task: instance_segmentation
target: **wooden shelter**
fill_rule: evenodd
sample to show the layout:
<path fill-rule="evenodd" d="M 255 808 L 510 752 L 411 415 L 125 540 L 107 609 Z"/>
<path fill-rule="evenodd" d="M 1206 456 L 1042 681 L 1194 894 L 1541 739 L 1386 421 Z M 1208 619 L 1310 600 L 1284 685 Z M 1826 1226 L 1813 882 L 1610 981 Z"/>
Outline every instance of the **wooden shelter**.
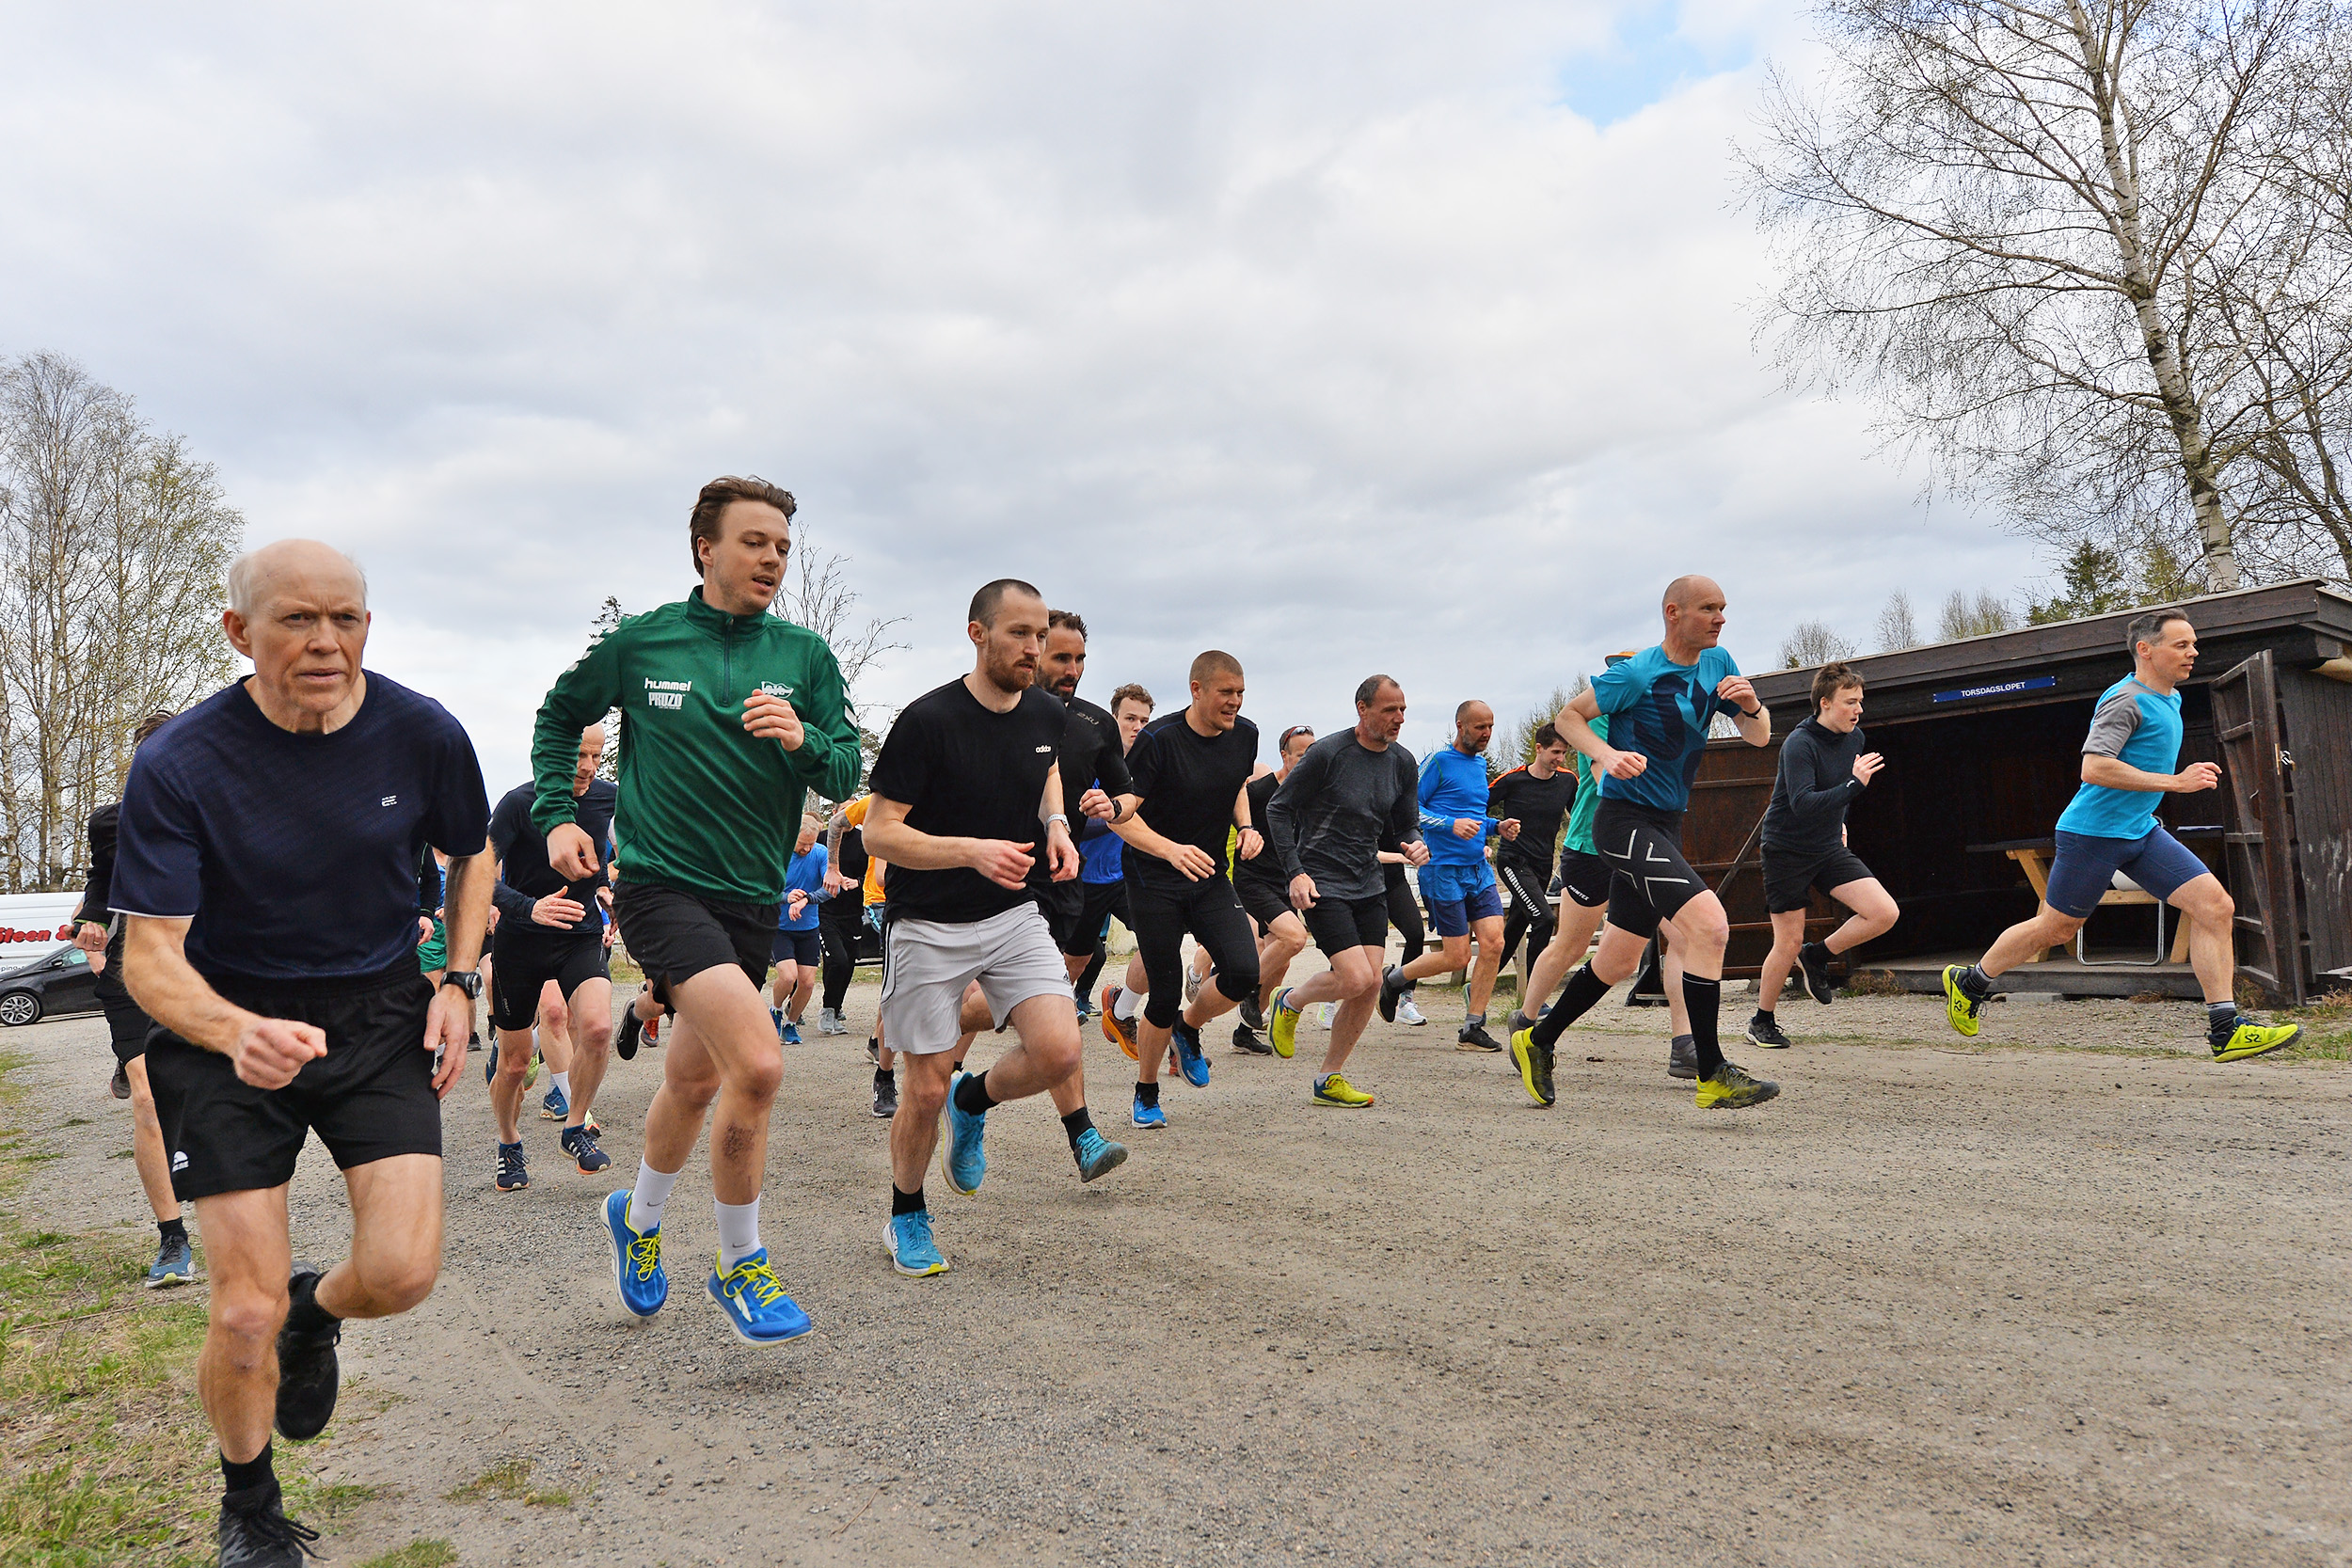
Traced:
<path fill-rule="evenodd" d="M 1912 989 L 1933 990 L 1942 962 L 1974 959 L 2002 928 L 2031 914 L 2056 820 L 2079 784 L 2080 750 L 2098 695 L 2133 668 L 2123 637 L 2133 610 L 1851 659 L 1866 683 L 1865 731 L 1887 765 L 1851 813 L 1850 843 L 1903 907 L 1897 928 L 1847 958 L 1855 969 L 1882 971 Z M 2236 901 L 2238 970 L 2280 1002 L 2299 1002 L 2315 988 L 2352 976 L 2352 596 L 2316 578 L 2183 601 L 2200 640 L 2196 678 L 2184 688 L 2184 762 L 2217 761 L 2225 778 L 2217 791 L 2164 797 L 2158 816 L 2220 875 Z M 1757 827 L 1770 798 L 1778 760 L 1778 740 L 1764 750 L 1718 739 L 1704 757 L 1686 826 L 1685 853 L 1724 895 L 1733 927 L 1726 975 L 1755 976 L 1770 945 Z M 2173 928 L 2151 899 L 2124 895 L 2095 911 L 2085 931 L 2084 958 L 2053 957 L 2007 975 L 2008 988 L 2090 995 L 2199 994 Z M 1811 669 L 1750 673 L 1757 692 L 1772 706 L 1776 737 L 1810 714 Z M 1831 930 L 1843 915 L 1817 893 L 1807 936 Z"/>

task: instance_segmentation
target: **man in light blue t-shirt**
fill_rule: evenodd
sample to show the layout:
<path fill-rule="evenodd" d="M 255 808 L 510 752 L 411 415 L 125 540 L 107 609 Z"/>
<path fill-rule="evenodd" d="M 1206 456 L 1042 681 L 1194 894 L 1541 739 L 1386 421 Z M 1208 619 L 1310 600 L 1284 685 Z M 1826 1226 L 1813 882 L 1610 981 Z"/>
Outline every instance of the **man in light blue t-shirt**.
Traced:
<path fill-rule="evenodd" d="M 1501 1052 L 1504 1047 L 1486 1032 L 1486 1012 L 1499 972 L 1505 923 L 1500 887 L 1486 852 L 1490 837 L 1516 838 L 1520 824 L 1486 815 L 1490 784 L 1485 756 L 1496 721 L 1491 705 L 1472 698 L 1457 705 L 1454 740 L 1422 759 L 1419 773 L 1419 819 L 1430 855 L 1418 879 L 1440 943 L 1438 950 L 1385 970 L 1377 1006 L 1384 1019 L 1393 1022 L 1399 1003 L 1417 980 L 1470 967 L 1472 934 L 1477 942 L 1476 965 L 1465 991 L 1466 1017 L 1456 1035 L 1458 1049 Z"/>
<path fill-rule="evenodd" d="M 2055 854 L 2042 904 L 2032 918 L 2008 928 L 1975 966 L 1947 966 L 1943 976 L 1948 1020 L 1961 1034 L 1974 1037 L 1997 976 L 2046 949 L 2070 942 L 2119 877 L 2180 910 L 2190 925 L 2189 954 L 2207 1004 L 2210 1046 L 2215 1061 L 2236 1060 L 2274 1051 L 2299 1037 L 2298 1025 L 2265 1026 L 2241 1017 L 2234 1003 L 2233 902 L 2218 879 L 2156 820 L 2161 795 L 2199 793 L 2217 786 L 2220 769 L 2209 761 L 2178 768 L 2183 728 L 2179 688 L 2192 673 L 2198 652 L 2194 628 L 2183 613 L 2164 609 L 2135 617 L 2126 630 L 2135 672 L 2102 693 L 2082 748 L 2081 786 L 2057 823 Z"/>

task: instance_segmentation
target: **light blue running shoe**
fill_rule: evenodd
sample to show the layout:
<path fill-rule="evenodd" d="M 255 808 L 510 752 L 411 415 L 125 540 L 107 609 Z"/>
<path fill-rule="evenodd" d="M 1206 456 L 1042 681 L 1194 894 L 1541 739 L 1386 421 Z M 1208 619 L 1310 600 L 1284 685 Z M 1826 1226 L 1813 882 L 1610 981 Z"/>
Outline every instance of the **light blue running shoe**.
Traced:
<path fill-rule="evenodd" d="M 633 1228 L 628 1217 L 632 1192 L 626 1188 L 610 1194 L 604 1203 L 604 1214 L 614 1251 L 616 1286 L 625 1308 L 640 1318 L 655 1316 L 667 1302 L 667 1278 L 661 1263 L 660 1227 L 642 1233 Z"/>
<path fill-rule="evenodd" d="M 803 1037 L 797 1024 L 787 1021 L 781 1026 L 781 1043 L 787 1045 L 799 1045 L 803 1043 Z"/>
<path fill-rule="evenodd" d="M 1165 1130 L 1168 1124 L 1165 1112 L 1157 1103 L 1147 1104 L 1138 1094 L 1131 1104 L 1131 1123 L 1138 1129 L 1151 1130 Z"/>
<path fill-rule="evenodd" d="M 886 1227 L 884 1240 L 895 1270 L 904 1275 L 919 1277 L 948 1272 L 949 1265 L 935 1244 L 930 1216 L 926 1211 L 894 1215 Z"/>
<path fill-rule="evenodd" d="M 1171 1028 L 1171 1038 L 1180 1069 L 1186 1082 L 1196 1087 L 1205 1087 L 1210 1084 L 1211 1071 L 1209 1062 L 1201 1049 L 1197 1031 L 1180 1018 Z"/>
<path fill-rule="evenodd" d="M 151 1290 L 163 1289 L 192 1282 L 199 1277 L 188 1238 L 183 1233 L 160 1242 L 157 1257 L 145 1276 L 145 1286 Z"/>
<path fill-rule="evenodd" d="M 1082 1182 L 1090 1182 L 1117 1168 L 1126 1161 L 1129 1152 L 1123 1145 L 1106 1140 L 1095 1128 L 1089 1127 L 1080 1134 L 1073 1151 Z"/>
<path fill-rule="evenodd" d="M 561 1088 L 552 1085 L 542 1101 L 542 1118 L 561 1122 L 568 1118 L 568 1104 L 567 1100 Z"/>
<path fill-rule="evenodd" d="M 706 1283 L 707 1291 L 739 1338 L 754 1345 L 778 1344 L 807 1335 L 813 1326 L 810 1319 L 784 1291 L 771 1272 L 764 1247 L 740 1259 L 733 1269 L 723 1274 L 714 1271 Z"/>
<path fill-rule="evenodd" d="M 983 1145 L 986 1113 L 967 1114 L 957 1107 L 957 1090 L 969 1074 L 960 1070 L 952 1076 L 946 1112 L 947 1134 L 941 1144 L 941 1168 L 949 1187 L 961 1196 L 971 1196 L 979 1189 L 985 1175 L 986 1160 Z"/>
<path fill-rule="evenodd" d="M 781 1009 L 772 1006 L 769 1008 L 772 1025 L 780 1042 L 784 1039 L 786 1025 Z"/>

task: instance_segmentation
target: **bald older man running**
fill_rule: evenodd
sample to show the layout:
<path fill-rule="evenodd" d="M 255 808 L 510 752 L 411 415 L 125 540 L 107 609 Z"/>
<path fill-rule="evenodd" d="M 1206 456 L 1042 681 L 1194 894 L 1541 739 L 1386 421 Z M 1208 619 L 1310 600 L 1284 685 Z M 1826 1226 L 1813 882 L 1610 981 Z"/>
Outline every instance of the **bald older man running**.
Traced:
<path fill-rule="evenodd" d="M 295 1442 L 319 1436 L 337 1403 L 340 1324 L 409 1310 L 431 1291 L 440 1261 L 443 1190 L 439 1101 L 462 1072 L 479 985 L 474 966 L 492 892 L 486 796 L 467 732 L 437 704 L 361 665 L 371 618 L 357 565 L 323 544 L 287 540 L 233 563 L 223 629 L 255 672 L 174 720 L 137 750 L 125 789 L 110 905 L 125 916 L 124 981 L 158 1029 L 146 1055 L 177 1195 L 196 1206 L 213 1275 L 199 1390 L 221 1449 L 220 1562 L 239 1568 L 296 1568 L 316 1533 L 286 1518 L 269 1446 L 271 1427 Z M 314 1132 L 344 1175 L 352 1216 L 351 1256 L 326 1271 L 291 1260 L 287 1194 L 299 1153 Z M 417 968 L 417 864 L 428 847 L 449 856 L 447 970 L 435 986 Z"/>
<path fill-rule="evenodd" d="M 1419 771 L 1418 812 L 1430 857 L 1419 879 L 1440 945 L 1437 951 L 1385 970 L 1378 1004 L 1383 1020 L 1394 1022 L 1399 1000 L 1418 979 L 1469 968 L 1473 934 L 1478 951 L 1466 996 L 1466 1018 L 1457 1034 L 1458 1050 L 1499 1052 L 1504 1047 L 1485 1029 L 1486 1008 L 1498 976 L 1505 925 L 1499 883 L 1485 853 L 1488 838 L 1516 839 L 1521 824 L 1486 816 L 1489 782 L 1484 758 L 1496 720 L 1488 704 L 1472 699 L 1457 705 L 1454 743 L 1423 758 Z"/>
<path fill-rule="evenodd" d="M 1771 742 L 1771 717 L 1719 641 L 1725 618 L 1725 595 L 1712 579 L 1688 575 L 1669 584 L 1661 603 L 1662 642 L 1606 670 L 1560 712 L 1555 728 L 1591 761 L 1601 784 L 1593 837 L 1611 872 L 1610 911 L 1593 958 L 1569 977 L 1558 1003 L 1530 1028 L 1512 1035 L 1512 1054 L 1529 1096 L 1543 1106 L 1553 1103 L 1552 1052 L 1561 1034 L 1617 983 L 1634 974 L 1645 944 L 1654 937 L 1678 944 L 1697 1072 L 1696 1104 L 1703 1109 L 1745 1107 L 1772 1100 L 1780 1090 L 1723 1058 L 1718 1037 L 1721 976 L 1729 927 L 1721 900 L 1682 857 L 1681 822 L 1715 714 L 1730 714 L 1742 739 L 1758 748 Z M 1605 712 L 1611 717 L 1608 738 L 1596 735 L 1590 721 Z"/>

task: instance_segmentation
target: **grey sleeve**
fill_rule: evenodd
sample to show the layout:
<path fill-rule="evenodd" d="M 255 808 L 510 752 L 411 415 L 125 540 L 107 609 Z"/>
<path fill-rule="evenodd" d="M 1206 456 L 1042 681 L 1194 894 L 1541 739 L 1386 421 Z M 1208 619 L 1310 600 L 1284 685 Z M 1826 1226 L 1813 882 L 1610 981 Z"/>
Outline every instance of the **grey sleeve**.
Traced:
<path fill-rule="evenodd" d="M 2081 750 L 2084 755 L 2095 754 L 2119 759 L 2122 752 L 2141 722 L 2141 712 L 2137 699 L 2130 692 L 2117 692 L 2098 705 Z"/>
<path fill-rule="evenodd" d="M 1391 749 L 1400 784 L 1399 794 L 1391 808 L 1391 825 L 1400 845 L 1422 842 L 1419 796 L 1420 770 L 1408 751 L 1393 744 Z"/>
<path fill-rule="evenodd" d="M 1311 747 L 1275 792 L 1268 804 L 1264 828 L 1270 846 L 1279 858 L 1286 879 L 1294 879 L 1302 874 L 1298 842 L 1300 802 L 1311 792 L 1324 784 L 1329 753 L 1319 753 Z"/>

